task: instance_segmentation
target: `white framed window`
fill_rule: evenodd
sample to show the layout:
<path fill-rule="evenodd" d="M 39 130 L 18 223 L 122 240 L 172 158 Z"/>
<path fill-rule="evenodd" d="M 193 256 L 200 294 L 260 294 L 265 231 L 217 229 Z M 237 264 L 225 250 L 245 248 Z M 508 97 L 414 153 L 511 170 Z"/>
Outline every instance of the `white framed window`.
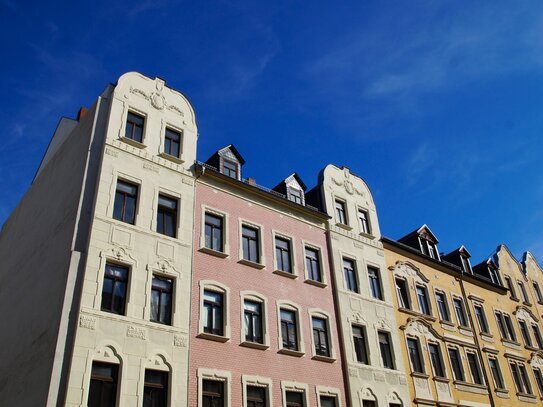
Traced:
<path fill-rule="evenodd" d="M 282 405 L 287 407 L 294 406 L 306 407 L 310 406 L 309 402 L 308 395 L 309 388 L 307 384 L 296 382 L 291 381 L 287 381 L 281 380 L 282 401 Z"/>
<path fill-rule="evenodd" d="M 309 309 L 308 312 L 312 330 L 312 358 L 318 360 L 332 362 L 336 360 L 335 348 L 333 345 L 330 322 L 332 320 L 329 313 L 319 309 Z"/>
<path fill-rule="evenodd" d="M 369 235 L 372 233 L 371 228 L 369 213 L 366 209 L 358 208 L 358 217 L 360 232 L 361 233 Z"/>
<path fill-rule="evenodd" d="M 317 407 L 342 407 L 341 398 L 341 393 L 339 389 L 330 387 L 322 386 L 317 385 L 315 390 L 317 395 Z"/>
<path fill-rule="evenodd" d="M 278 343 L 279 353 L 289 354 L 295 356 L 303 356 L 305 350 L 303 336 L 303 330 L 301 327 L 301 307 L 291 301 L 281 300 L 277 302 L 278 328 Z"/>
<path fill-rule="evenodd" d="M 229 322 L 230 318 L 229 295 L 229 288 L 219 282 L 210 280 L 202 280 L 199 282 L 200 300 L 200 315 L 198 323 L 198 337 L 223 342 L 230 340 L 231 330 L 231 326 Z"/>
<path fill-rule="evenodd" d="M 271 378 L 248 375 L 242 375 L 243 397 L 243 407 L 258 407 L 262 406 L 267 407 L 273 407 L 272 400 L 273 402 L 272 393 L 272 382 Z"/>
<path fill-rule="evenodd" d="M 467 350 L 466 353 L 467 360 L 470 372 L 472 383 L 480 385 L 484 385 L 484 381 L 482 372 L 478 356 L 476 352 Z"/>
<path fill-rule="evenodd" d="M 407 279 L 400 277 L 395 276 L 395 284 L 397 296 L 398 303 L 400 308 L 407 309 L 411 309 L 411 303 L 409 289 L 409 285 Z"/>
<path fill-rule="evenodd" d="M 260 349 L 267 349 L 270 345 L 268 318 L 268 302 L 266 297 L 261 294 L 254 291 L 240 291 L 241 317 L 241 332 L 240 343 L 244 346 Z"/>
<path fill-rule="evenodd" d="M 304 248 L 304 258 L 305 282 L 311 284 L 321 287 L 325 287 L 328 283 L 327 278 L 326 262 L 323 261 L 323 251 L 322 247 L 306 241 L 301 241 Z"/>
<path fill-rule="evenodd" d="M 202 204 L 201 209 L 201 224 L 199 246 L 199 250 L 222 258 L 226 257 L 230 254 L 229 233 L 229 216 L 228 214 L 214 208 Z"/>
<path fill-rule="evenodd" d="M 264 242 L 263 243 L 264 229 L 262 225 L 242 219 L 239 219 L 239 263 L 251 266 L 260 269 L 265 267 Z"/>
<path fill-rule="evenodd" d="M 198 368 L 197 372 L 198 380 L 198 407 L 202 407 L 205 405 L 220 405 L 226 407 L 231 407 L 231 373 L 227 371 L 204 368 Z"/>
<path fill-rule="evenodd" d="M 488 362 L 492 378 L 494 382 L 496 389 L 499 389 L 504 390 L 505 388 L 505 384 L 504 380 L 499 363 L 498 358 L 494 356 L 489 355 L 488 358 Z"/>
<path fill-rule="evenodd" d="M 348 225 L 348 219 L 346 203 L 344 200 L 338 199 L 336 198 L 334 202 L 335 207 L 335 211 L 336 223 L 343 225 Z"/>
<path fill-rule="evenodd" d="M 274 247 L 274 273 L 280 275 L 293 279 L 298 277 L 295 246 L 293 239 L 285 234 L 272 230 L 272 236 Z"/>

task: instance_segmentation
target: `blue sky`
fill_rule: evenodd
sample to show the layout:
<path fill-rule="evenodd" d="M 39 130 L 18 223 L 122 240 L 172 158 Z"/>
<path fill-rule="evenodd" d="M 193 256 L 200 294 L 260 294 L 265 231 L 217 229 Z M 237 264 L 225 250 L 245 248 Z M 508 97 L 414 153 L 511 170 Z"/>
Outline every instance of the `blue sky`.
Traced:
<path fill-rule="evenodd" d="M 245 175 L 255 177 L 258 183 L 270 187 L 296 170 L 310 188 L 316 183 L 318 172 L 328 163 L 347 166 L 367 181 L 374 192 L 383 234 L 397 239 L 426 222 L 440 240 L 440 250 L 448 252 L 463 244 L 471 251 L 473 265 L 486 257 L 502 242 L 518 257 L 527 249 L 543 262 L 543 11 L 542 1 L 353 1 L 349 2 L 299 1 L 195 1 L 187 2 L 154 0 L 73 2 L 39 2 L 0 0 L 0 49 L 3 62 L 0 67 L 0 127 L 3 137 L 0 149 L 0 224 L 5 220 L 28 187 L 60 116 L 74 117 L 80 106 L 89 106 L 106 85 L 131 69 L 167 79 L 168 85 L 185 92 L 195 106 L 199 124 L 199 159 L 205 159 L 224 144 L 233 143 L 246 159 Z"/>

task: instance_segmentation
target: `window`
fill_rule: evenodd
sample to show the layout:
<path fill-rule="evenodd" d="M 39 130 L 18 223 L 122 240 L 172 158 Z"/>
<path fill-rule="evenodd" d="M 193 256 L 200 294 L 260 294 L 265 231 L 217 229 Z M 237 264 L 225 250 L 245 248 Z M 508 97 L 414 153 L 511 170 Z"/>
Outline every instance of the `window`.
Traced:
<path fill-rule="evenodd" d="M 179 158 L 180 156 L 180 151 L 181 133 L 168 128 L 166 128 L 165 134 L 164 153 L 174 157 Z"/>
<path fill-rule="evenodd" d="M 376 402 L 373 400 L 362 400 L 362 407 L 376 407 Z"/>
<path fill-rule="evenodd" d="M 383 367 L 390 369 L 394 369 L 393 355 L 392 350 L 392 346 L 390 340 L 390 333 L 379 331 L 378 336 L 379 344 Z"/>
<path fill-rule="evenodd" d="M 499 330 L 501 335 L 502 339 L 512 341 L 516 341 L 516 334 L 515 334 L 511 319 L 509 315 L 502 312 L 496 311 L 495 313 Z"/>
<path fill-rule="evenodd" d="M 474 304 L 474 309 L 475 313 L 481 332 L 485 333 L 489 333 L 489 329 L 486 317 L 483 306 L 479 304 Z"/>
<path fill-rule="evenodd" d="M 419 340 L 414 338 L 407 338 L 407 344 L 410 362 L 411 362 L 412 371 L 416 373 L 424 373 L 424 367 L 421 355 Z"/>
<path fill-rule="evenodd" d="M 516 388 L 519 393 L 528 394 L 532 394 L 532 388 L 528 376 L 526 369 L 523 363 L 510 361 L 509 363 Z"/>
<path fill-rule="evenodd" d="M 337 407 L 336 398 L 336 397 L 320 395 L 320 406 L 323 407 Z"/>
<path fill-rule="evenodd" d="M 352 325 L 353 337 L 353 341 L 355 349 L 356 361 L 365 364 L 369 364 L 368 349 L 367 345 L 366 332 L 364 327 Z"/>
<path fill-rule="evenodd" d="M 530 301 L 525 286 L 522 282 L 518 281 L 518 283 L 522 297 L 523 302 L 527 304 L 530 304 Z"/>
<path fill-rule="evenodd" d="M 244 303 L 245 334 L 245 340 L 250 342 L 259 343 L 263 344 L 263 335 L 262 312 L 262 303 L 254 301 L 249 300 L 245 300 Z"/>
<path fill-rule="evenodd" d="M 118 180 L 115 195 L 113 214 L 113 218 L 133 225 L 135 222 L 136 209 L 138 190 L 138 186 L 133 184 Z"/>
<path fill-rule="evenodd" d="M 454 376 L 454 379 L 458 381 L 465 381 L 464 372 L 460 356 L 460 354 L 457 348 L 449 348 L 448 351 L 451 364 Z"/>
<path fill-rule="evenodd" d="M 305 406 L 304 401 L 304 394 L 303 392 L 295 391 L 287 391 L 285 395 L 286 401 L 286 407 L 303 407 Z"/>
<path fill-rule="evenodd" d="M 489 357 L 488 361 L 492 377 L 494 381 L 495 387 L 499 389 L 505 389 L 503 377 L 501 371 L 498 360 L 495 358 L 491 358 Z"/>
<path fill-rule="evenodd" d="M 289 187 L 287 196 L 289 200 L 296 203 L 301 205 L 303 204 L 302 195 L 302 191 L 292 188 L 290 188 Z"/>
<path fill-rule="evenodd" d="M 316 355 L 328 357 L 330 356 L 330 352 L 328 335 L 327 320 L 322 318 L 312 317 L 312 321 L 313 337 Z"/>
<path fill-rule="evenodd" d="M 468 325 L 464 307 L 463 300 L 459 298 L 453 298 L 453 303 L 457 317 L 458 323 L 460 326 L 467 327 Z"/>
<path fill-rule="evenodd" d="M 358 293 L 358 286 L 354 261 L 349 259 L 343 259 L 343 268 L 345 277 L 346 285 L 347 290 Z"/>
<path fill-rule="evenodd" d="M 435 343 L 429 343 L 428 345 L 429 349 L 429 353 L 432 365 L 434 372 L 435 377 L 445 377 L 445 372 L 441 350 L 439 345 Z"/>
<path fill-rule="evenodd" d="M 504 277 L 506 282 L 507 287 L 510 293 L 511 298 L 513 299 L 517 299 L 516 293 L 513 285 L 512 280 L 510 276 L 505 275 Z"/>
<path fill-rule="evenodd" d="M 223 294 L 218 292 L 208 290 L 204 290 L 203 313 L 204 311 L 203 325 L 203 329 L 205 333 L 222 336 L 224 333 L 224 315 Z"/>
<path fill-rule="evenodd" d="M 227 176 L 235 179 L 239 179 L 238 174 L 238 165 L 234 162 L 226 160 L 223 160 L 223 174 Z"/>
<path fill-rule="evenodd" d="M 225 396 L 224 382 L 216 380 L 202 380 L 202 407 L 225 407 Z"/>
<path fill-rule="evenodd" d="M 88 407 L 115 407 L 117 398 L 118 365 L 114 364 L 104 363 L 96 361 L 92 363 L 92 368 L 89 392 Z"/>
<path fill-rule="evenodd" d="M 536 338 L 537 345 L 539 349 L 543 349 L 543 339 L 539 328 L 537 324 L 532 324 L 532 330 L 534 334 L 535 340 Z"/>
<path fill-rule="evenodd" d="M 131 139 L 140 143 L 142 142 L 143 134 L 144 122 L 145 118 L 132 112 L 128 112 L 126 124 L 125 135 L 126 138 Z"/>
<path fill-rule="evenodd" d="M 154 275 L 152 280 L 151 301 L 151 321 L 169 325 L 171 324 L 172 304 L 173 280 L 169 278 Z"/>
<path fill-rule="evenodd" d="M 283 271 L 287 273 L 292 273 L 291 260 L 291 248 L 290 241 L 286 239 L 278 237 L 275 237 L 275 246 L 276 258 L 277 270 Z"/>
<path fill-rule="evenodd" d="M 280 312 L 281 323 L 282 345 L 283 349 L 286 349 L 295 351 L 299 350 L 298 344 L 297 323 L 296 312 L 291 310 L 281 309 Z"/>
<path fill-rule="evenodd" d="M 168 373 L 166 372 L 154 370 L 146 370 L 145 375 L 144 394 L 143 407 L 168 407 Z"/>
<path fill-rule="evenodd" d="M 419 304 L 420 311 L 424 314 L 429 315 L 431 315 L 428 300 L 427 291 L 426 287 L 421 286 L 417 286 L 416 288 L 417 296 Z"/>
<path fill-rule="evenodd" d="M 309 247 L 305 247 L 305 253 L 306 267 L 309 279 L 318 282 L 322 282 L 321 267 L 320 268 L 319 254 L 318 250 Z"/>
<path fill-rule="evenodd" d="M 242 241 L 243 259 L 256 263 L 258 263 L 260 259 L 259 250 L 259 237 L 258 235 L 259 233 L 257 229 L 244 225 L 242 227 Z"/>
<path fill-rule="evenodd" d="M 543 376 L 541 370 L 538 368 L 533 368 L 533 371 L 536 382 L 537 385 L 541 396 L 542 394 L 543 396 Z"/>
<path fill-rule="evenodd" d="M 246 398 L 247 403 L 246 406 L 249 407 L 267 407 L 267 399 L 266 394 L 267 388 L 259 386 L 247 386 L 246 389 L 247 393 Z"/>
<path fill-rule="evenodd" d="M 533 284 L 534 290 L 536 294 L 536 298 L 539 303 L 543 303 L 543 295 L 541 291 L 540 287 L 537 282 L 534 281 Z"/>
<path fill-rule="evenodd" d="M 376 299 L 383 300 L 383 296 L 381 286 L 380 272 L 379 269 L 372 267 L 368 267 L 368 273 L 370 289 L 371 291 L 372 297 Z"/>
<path fill-rule="evenodd" d="M 337 223 L 343 224 L 346 225 L 347 223 L 346 213 L 345 208 L 345 203 L 342 201 L 337 200 L 335 201 L 336 219 Z"/>
<path fill-rule="evenodd" d="M 477 384 L 482 385 L 483 383 L 482 375 L 480 366 L 479 361 L 476 354 L 471 352 L 467 352 L 467 356 L 468 362 L 470 369 L 471 374 L 473 383 Z"/>
<path fill-rule="evenodd" d="M 531 347 L 532 345 L 531 337 L 530 336 L 526 322 L 522 320 L 518 321 L 521 334 L 521 335 L 526 346 L 527 346 Z"/>
<path fill-rule="evenodd" d="M 176 237 L 177 225 L 177 208 L 178 204 L 177 200 L 163 195 L 159 195 L 158 201 L 157 220 L 157 232 L 171 237 Z"/>
<path fill-rule="evenodd" d="M 439 255 L 437 251 L 436 245 L 432 242 L 428 240 L 423 238 L 419 238 L 420 242 L 421 252 L 425 255 L 431 257 L 431 258 L 439 260 Z"/>
<path fill-rule="evenodd" d="M 471 274 L 472 272 L 470 262 L 468 257 L 462 256 L 461 257 L 462 265 L 465 272 Z"/>
<path fill-rule="evenodd" d="M 125 311 L 127 292 L 128 277 L 129 269 L 126 267 L 109 263 L 106 263 L 103 283 L 101 305 L 101 310 L 121 315 L 125 315 Z"/>
<path fill-rule="evenodd" d="M 441 320 L 446 321 L 451 321 L 449 310 L 447 303 L 446 294 L 443 292 L 436 292 L 436 300 L 439 313 L 440 317 Z"/>
<path fill-rule="evenodd" d="M 501 284 L 497 270 L 492 267 L 488 267 L 488 270 L 491 281 L 495 284 Z"/>
<path fill-rule="evenodd" d="M 217 251 L 222 252 L 224 251 L 223 240 L 223 219 L 222 217 L 206 213 L 205 216 L 205 247 Z"/>
<path fill-rule="evenodd" d="M 358 211 L 358 215 L 360 227 L 360 229 L 362 233 L 371 234 L 371 230 L 370 228 L 368 212 L 364 210 L 360 209 Z"/>
<path fill-rule="evenodd" d="M 407 282 L 405 279 L 397 278 L 395 278 L 396 289 L 397 293 L 398 301 L 400 308 L 409 309 L 411 309 L 409 297 L 409 294 Z"/>

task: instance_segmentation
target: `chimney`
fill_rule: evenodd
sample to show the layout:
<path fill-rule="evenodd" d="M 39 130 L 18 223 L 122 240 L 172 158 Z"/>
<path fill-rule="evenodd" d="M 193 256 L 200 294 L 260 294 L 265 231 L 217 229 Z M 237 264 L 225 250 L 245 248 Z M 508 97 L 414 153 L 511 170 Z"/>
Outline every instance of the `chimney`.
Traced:
<path fill-rule="evenodd" d="M 77 117 L 77 121 L 81 121 L 85 116 L 88 111 L 88 109 L 84 107 L 81 107 L 78 112 Z"/>
<path fill-rule="evenodd" d="M 256 186 L 256 179 L 251 177 L 250 176 L 247 180 L 247 182 L 249 185 Z"/>

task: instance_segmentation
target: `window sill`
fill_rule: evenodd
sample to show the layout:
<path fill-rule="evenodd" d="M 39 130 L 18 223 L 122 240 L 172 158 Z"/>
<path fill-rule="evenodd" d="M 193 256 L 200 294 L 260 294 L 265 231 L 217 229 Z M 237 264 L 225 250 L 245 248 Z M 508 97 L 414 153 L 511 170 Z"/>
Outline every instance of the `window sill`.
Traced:
<path fill-rule="evenodd" d="M 413 377 L 424 379 L 428 379 L 429 377 L 429 375 L 425 373 L 417 372 L 412 372 L 411 375 Z"/>
<path fill-rule="evenodd" d="M 408 314 L 411 315 L 420 317 L 432 322 L 434 322 L 437 320 L 436 317 L 422 313 L 421 312 L 406 308 L 404 308 L 400 307 L 399 310 L 400 311 Z"/>
<path fill-rule="evenodd" d="M 484 332 L 480 332 L 480 335 L 482 339 L 488 342 L 493 342 L 494 340 L 494 338 L 492 334 Z"/>
<path fill-rule="evenodd" d="M 201 252 L 212 255 L 216 257 L 223 258 L 225 258 L 229 256 L 229 254 L 224 252 L 218 251 L 210 248 L 204 247 L 202 247 L 198 250 Z"/>
<path fill-rule="evenodd" d="M 327 284 L 319 281 L 308 279 L 307 279 L 303 281 L 305 283 L 316 286 L 322 288 L 328 287 L 327 286 Z"/>
<path fill-rule="evenodd" d="M 168 154 L 164 152 L 163 152 L 159 154 L 159 156 L 167 160 L 171 161 L 175 163 L 180 164 L 184 163 L 184 160 L 178 157 L 173 156 Z"/>
<path fill-rule="evenodd" d="M 262 269 L 266 266 L 263 264 L 259 263 L 244 259 L 241 259 L 237 261 L 239 262 L 237 263 L 242 264 L 258 269 Z"/>
<path fill-rule="evenodd" d="M 450 383 L 450 379 L 449 379 L 445 377 L 434 376 L 433 379 L 434 381 L 444 383 Z"/>
<path fill-rule="evenodd" d="M 263 350 L 267 350 L 269 347 L 269 345 L 260 343 L 247 341 L 244 341 L 240 343 L 240 346 L 256 349 Z"/>
<path fill-rule="evenodd" d="M 338 227 L 345 230 L 350 231 L 353 229 L 353 228 L 346 224 L 341 223 L 337 222 L 336 225 Z"/>
<path fill-rule="evenodd" d="M 537 301 L 539 305 L 543 305 L 543 301 L 538 301 L 540 300 Z"/>
<path fill-rule="evenodd" d="M 486 386 L 468 382 L 455 380 L 453 383 L 454 383 L 456 389 L 468 392 L 480 394 L 488 394 L 488 390 Z"/>
<path fill-rule="evenodd" d="M 532 306 L 532 303 L 530 302 L 523 301 L 523 305 L 530 307 Z"/>
<path fill-rule="evenodd" d="M 205 339 L 223 343 L 228 341 L 231 339 L 228 337 L 202 332 L 197 335 L 197 338 Z"/>
<path fill-rule="evenodd" d="M 362 232 L 360 232 L 359 235 L 363 237 L 367 238 L 371 240 L 374 240 L 375 238 L 376 237 L 368 233 Z"/>
<path fill-rule="evenodd" d="M 473 335 L 473 331 L 471 328 L 463 326 L 459 326 L 458 328 L 460 333 L 466 336 L 468 336 L 472 337 Z"/>
<path fill-rule="evenodd" d="M 455 325 L 452 321 L 444 320 L 440 319 L 439 321 L 441 325 L 447 325 L 451 327 L 455 327 Z"/>
<path fill-rule="evenodd" d="M 495 389 L 496 395 L 497 397 L 505 399 L 509 399 L 510 398 L 508 390 L 504 389 Z"/>
<path fill-rule="evenodd" d="M 523 393 L 517 393 L 517 396 L 519 400 L 524 402 L 531 403 L 536 403 L 537 401 L 537 396 L 533 394 Z"/>
<path fill-rule="evenodd" d="M 539 350 L 538 348 L 533 346 L 534 345 L 526 345 L 524 346 L 525 348 L 526 349 L 534 352 Z"/>
<path fill-rule="evenodd" d="M 286 277 L 290 279 L 297 279 L 298 277 L 298 275 L 288 272 L 281 270 L 274 270 L 273 273 L 281 276 Z"/>
<path fill-rule="evenodd" d="M 142 149 L 146 148 L 146 145 L 137 141 L 123 136 L 119 139 L 123 142 L 137 148 Z"/>
<path fill-rule="evenodd" d="M 310 359 L 315 360 L 330 363 L 332 363 L 336 361 L 336 358 L 328 356 L 316 355 L 315 355 Z"/>
<path fill-rule="evenodd" d="M 502 344 L 506 347 L 517 350 L 521 350 L 521 344 L 517 342 L 506 339 L 501 339 Z"/>
<path fill-rule="evenodd" d="M 516 302 L 520 302 L 520 299 L 516 297 L 510 296 L 510 298 L 511 300 Z"/>
<path fill-rule="evenodd" d="M 297 351 L 283 348 L 278 350 L 278 353 L 288 355 L 297 357 L 301 357 L 304 356 L 305 353 L 300 351 Z"/>

